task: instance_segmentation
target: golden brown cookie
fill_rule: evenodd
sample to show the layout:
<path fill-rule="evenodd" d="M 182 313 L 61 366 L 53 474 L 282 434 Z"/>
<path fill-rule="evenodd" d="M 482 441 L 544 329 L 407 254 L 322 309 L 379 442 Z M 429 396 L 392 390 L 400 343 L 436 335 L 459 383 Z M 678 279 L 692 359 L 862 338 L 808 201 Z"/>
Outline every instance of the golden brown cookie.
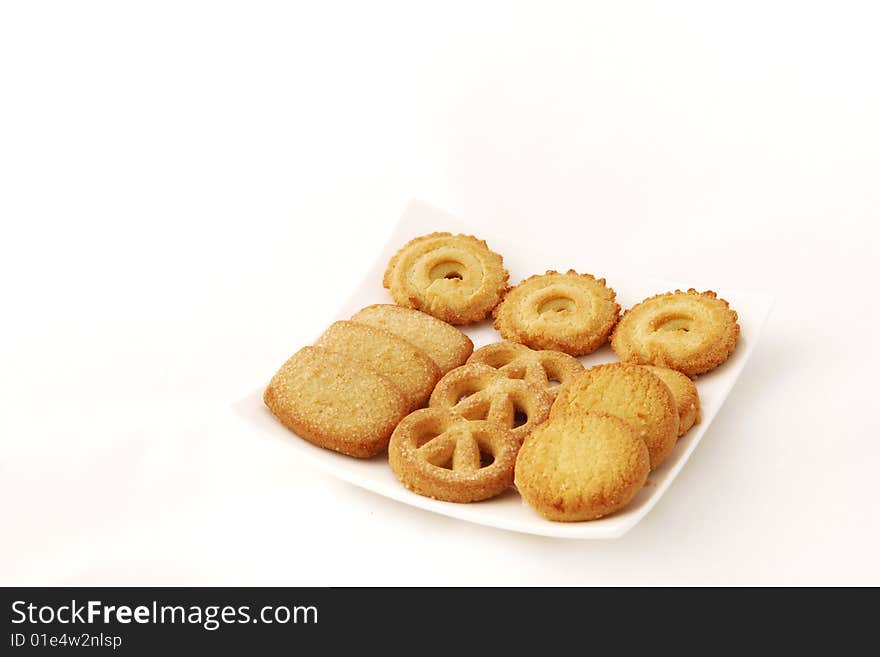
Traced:
<path fill-rule="evenodd" d="M 409 411 L 421 407 L 427 400 L 440 376 L 439 368 L 429 356 L 410 343 L 385 330 L 351 321 L 338 321 L 331 325 L 314 345 L 340 354 L 351 360 L 354 368 L 359 363 L 388 378 L 402 393 L 409 403 Z"/>
<path fill-rule="evenodd" d="M 620 307 L 615 301 L 615 291 L 605 285 L 605 280 L 571 270 L 563 274 L 553 271 L 530 277 L 511 289 L 494 311 L 494 326 L 506 340 L 521 343 L 534 349 L 546 349 L 560 351 L 576 356 L 590 354 L 605 343 L 618 318 Z"/>
<path fill-rule="evenodd" d="M 510 378 L 524 380 L 528 383 L 546 390 L 553 399 L 557 395 L 558 387 L 585 369 L 577 358 L 558 351 L 546 350 L 532 350 L 524 345 L 510 342 L 498 342 L 481 347 L 468 359 L 468 363 L 480 363 L 496 369 Z"/>
<path fill-rule="evenodd" d="M 709 291 L 700 293 L 690 288 L 687 292 L 678 291 L 657 295 L 647 299 L 625 312 L 611 338 L 612 348 L 622 360 L 633 363 L 666 367 L 680 371 L 691 377 L 713 369 L 724 362 L 734 350 L 740 330 L 737 313 L 730 308 L 728 302 L 718 298 L 715 292 Z"/>
<path fill-rule="evenodd" d="M 669 388 L 656 376 L 639 366 L 623 363 L 612 363 L 595 366 L 578 375 L 561 387 L 551 412 L 551 420 L 557 417 L 590 412 L 605 412 L 619 417 L 629 422 L 637 436 L 646 443 L 650 456 L 652 469 L 657 467 L 673 448 L 677 439 L 679 420 L 674 398 Z"/>
<path fill-rule="evenodd" d="M 282 423 L 303 438 L 319 446 L 357 457 L 369 457 L 384 449 L 394 428 L 407 413 L 409 404 L 400 391 L 388 379 L 340 354 L 313 347 L 305 347 L 289 359 L 273 377 L 264 394 L 264 403 Z"/>
<path fill-rule="evenodd" d="M 520 441 L 535 427 L 548 417 L 552 401 L 550 395 L 541 388 L 530 385 L 524 381 L 509 378 L 495 369 L 481 364 L 473 363 L 452 370 L 439 381 L 430 398 L 430 407 L 450 409 L 468 420 L 486 420 L 510 430 Z"/>
<path fill-rule="evenodd" d="M 402 247 L 390 261 L 383 279 L 383 286 L 389 289 L 396 304 L 420 310 L 451 324 L 467 324 L 483 320 L 498 303 L 507 289 L 508 274 L 500 255 L 490 250 L 485 242 L 474 237 L 440 232 L 415 238 Z"/>
<path fill-rule="evenodd" d="M 466 335 L 454 327 L 430 315 L 413 309 L 391 304 L 375 304 L 362 309 L 352 316 L 353 321 L 384 329 L 409 342 L 426 353 L 438 365 L 441 375 L 465 363 L 473 351 L 473 343 Z"/>
<path fill-rule="evenodd" d="M 679 418 L 679 426 L 678 437 L 682 436 L 695 424 L 700 422 L 700 401 L 695 383 L 688 377 L 682 373 L 671 369 L 653 366 L 643 366 L 653 374 L 657 376 L 668 386 L 674 397 Z"/>
<path fill-rule="evenodd" d="M 628 504 L 645 483 L 650 469 L 650 459 L 645 443 L 635 436 L 630 424 L 622 419 L 603 413 L 579 413 L 553 418 L 535 430 L 525 441 L 517 457 L 515 469 L 515 482 L 518 490 L 526 502 L 546 518 L 556 521 L 580 521 L 596 519 L 619 510 Z"/>
<path fill-rule="evenodd" d="M 421 495 L 452 502 L 474 502 L 498 495 L 512 484 L 515 461 L 520 442 L 513 433 L 496 424 L 484 420 L 470 421 L 447 409 L 429 408 L 416 411 L 403 419 L 394 431 L 389 446 L 389 463 L 395 474 L 406 487 Z"/>

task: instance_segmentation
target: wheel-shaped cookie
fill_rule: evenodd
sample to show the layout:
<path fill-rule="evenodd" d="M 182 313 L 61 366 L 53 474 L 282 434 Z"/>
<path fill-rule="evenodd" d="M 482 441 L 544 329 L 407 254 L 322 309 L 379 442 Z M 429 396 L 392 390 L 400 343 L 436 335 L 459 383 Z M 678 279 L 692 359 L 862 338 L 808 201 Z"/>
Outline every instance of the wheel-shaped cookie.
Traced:
<path fill-rule="evenodd" d="M 585 369 L 578 359 L 562 352 L 550 350 L 534 350 L 520 344 L 508 342 L 500 342 L 487 345 L 474 352 L 468 360 L 468 363 L 480 363 L 496 369 L 511 379 L 523 379 L 527 383 L 545 390 L 555 399 L 559 386 Z"/>
<path fill-rule="evenodd" d="M 462 503 L 478 501 L 498 495 L 513 483 L 515 460 L 521 442 L 512 432 L 494 423 L 483 420 L 468 420 L 448 409 L 429 408 L 415 411 L 402 420 L 393 433 L 389 446 L 389 464 L 394 473 L 405 486 L 417 494 L 442 500 Z"/>
<path fill-rule="evenodd" d="M 401 248 L 390 261 L 383 279 L 383 285 L 388 289 L 397 304 L 423 311 L 451 324 L 467 324 L 483 320 L 500 301 L 508 287 L 508 275 L 500 255 L 490 250 L 485 242 L 472 236 L 434 233 L 413 239 Z"/>
<path fill-rule="evenodd" d="M 520 441 L 539 424 L 548 418 L 553 399 L 546 391 L 522 380 L 512 379 L 497 370 L 485 365 L 473 363 L 452 370 L 439 381 L 433 392 L 429 403 L 429 407 L 449 409 L 469 420 L 486 420 L 511 431 Z"/>

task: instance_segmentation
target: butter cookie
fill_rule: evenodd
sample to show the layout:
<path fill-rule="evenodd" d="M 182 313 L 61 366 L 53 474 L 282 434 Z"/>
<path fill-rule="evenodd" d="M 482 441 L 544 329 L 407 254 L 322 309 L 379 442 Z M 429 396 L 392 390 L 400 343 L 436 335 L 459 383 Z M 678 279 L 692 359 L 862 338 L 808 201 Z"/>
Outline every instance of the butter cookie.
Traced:
<path fill-rule="evenodd" d="M 621 418 L 630 423 L 636 436 L 645 442 L 649 452 L 652 469 L 656 468 L 674 447 L 678 434 L 679 418 L 673 394 L 663 381 L 642 367 L 625 363 L 612 363 L 592 367 L 562 386 L 551 411 L 551 419 L 564 415 L 573 415 L 591 412 L 604 412 Z"/>
<path fill-rule="evenodd" d="M 394 431 L 389 444 L 389 464 L 394 473 L 405 486 L 417 494 L 451 502 L 474 502 L 498 495 L 513 483 L 515 461 L 520 441 L 513 433 L 495 423 L 483 420 L 471 421 L 448 409 L 429 408 L 416 411 L 404 418 Z"/>
<path fill-rule="evenodd" d="M 578 359 L 562 352 L 550 350 L 533 350 L 521 344 L 509 342 L 499 342 L 484 346 L 473 353 L 467 363 L 480 363 L 496 369 L 510 378 L 523 380 L 530 384 L 546 390 L 554 399 L 560 384 L 564 383 L 580 372 L 584 371 L 584 367 Z"/>
<path fill-rule="evenodd" d="M 470 324 L 484 319 L 500 301 L 508 287 L 508 271 L 504 269 L 502 257 L 488 248 L 487 243 L 472 236 L 438 232 L 413 239 L 401 248 L 390 261 L 383 278 L 383 286 L 389 289 L 396 304 L 422 311 L 451 324 Z"/>
<path fill-rule="evenodd" d="M 451 371 L 439 381 L 430 398 L 430 407 L 450 409 L 468 420 L 486 420 L 510 430 L 520 441 L 535 427 L 548 417 L 553 400 L 546 391 L 521 380 L 511 379 L 493 368 L 477 363 L 464 365 Z"/>
<path fill-rule="evenodd" d="M 650 471 L 650 461 L 647 446 L 634 433 L 629 423 L 610 414 L 589 412 L 555 417 L 535 430 L 525 441 L 518 454 L 515 469 L 515 483 L 524 500 L 542 515 L 553 521 L 582 521 L 596 519 L 614 512 L 627 505 L 643 486 Z"/>
<path fill-rule="evenodd" d="M 282 423 L 301 437 L 319 446 L 352 456 L 363 458 L 372 456 L 385 448 L 394 428 L 408 414 L 409 402 L 391 381 L 370 369 L 353 363 L 345 356 L 316 347 L 305 347 L 292 356 L 275 374 L 264 393 L 264 403 Z"/>
<path fill-rule="evenodd" d="M 691 377 L 711 370 L 725 362 L 735 348 L 740 330 L 737 313 L 731 309 L 727 301 L 720 299 L 713 291 L 699 292 L 690 288 L 687 292 L 677 291 L 654 296 L 643 301 L 624 313 L 611 338 L 612 348 L 621 360 L 638 364 L 659 366 L 677 370 Z"/>
<path fill-rule="evenodd" d="M 399 388 L 409 405 L 409 411 L 424 406 L 440 376 L 439 368 L 427 354 L 410 343 L 385 330 L 351 321 L 338 321 L 331 325 L 314 345 L 338 353 L 350 359 L 352 367 L 365 366 L 384 376 Z"/>
<path fill-rule="evenodd" d="M 564 274 L 552 271 L 526 279 L 511 289 L 494 311 L 494 326 L 506 340 L 521 343 L 531 348 L 561 351 L 574 356 L 589 354 L 605 343 L 618 318 L 620 307 L 615 301 L 616 293 L 605 284 L 605 280 L 570 270 Z"/>
<path fill-rule="evenodd" d="M 376 304 L 364 308 L 352 316 L 351 320 L 386 330 L 409 342 L 426 353 L 437 365 L 442 375 L 465 363 L 473 351 L 473 343 L 464 333 L 447 323 L 420 311 L 392 304 Z"/>
<path fill-rule="evenodd" d="M 700 401 L 696 385 L 691 379 L 682 373 L 671 369 L 654 366 L 642 366 L 661 379 L 669 388 L 673 395 L 679 417 L 679 424 L 678 437 L 682 436 L 695 424 L 700 422 Z"/>

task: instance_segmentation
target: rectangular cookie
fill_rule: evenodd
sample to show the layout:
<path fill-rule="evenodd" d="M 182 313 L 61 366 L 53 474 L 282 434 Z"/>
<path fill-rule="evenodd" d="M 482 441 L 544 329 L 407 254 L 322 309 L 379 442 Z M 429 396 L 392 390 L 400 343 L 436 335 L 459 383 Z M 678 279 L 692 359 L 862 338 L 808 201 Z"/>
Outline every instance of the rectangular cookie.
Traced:
<path fill-rule="evenodd" d="M 340 354 L 314 347 L 305 347 L 291 357 L 275 375 L 264 392 L 264 403 L 282 423 L 303 438 L 322 447 L 360 458 L 372 456 L 385 448 L 395 427 L 409 410 L 409 404 L 397 387 L 384 377 L 370 369 Z"/>
<path fill-rule="evenodd" d="M 442 375 L 466 362 L 473 351 L 473 343 L 467 335 L 451 325 L 421 311 L 392 304 L 376 304 L 364 308 L 351 317 L 352 321 L 384 329 L 409 342 L 426 353 L 438 366 Z"/>
<path fill-rule="evenodd" d="M 386 330 L 351 321 L 338 321 L 331 325 L 314 345 L 332 351 L 363 365 L 386 377 L 401 391 L 408 402 L 410 410 L 421 407 L 427 400 L 440 377 L 440 369 L 425 352 Z"/>

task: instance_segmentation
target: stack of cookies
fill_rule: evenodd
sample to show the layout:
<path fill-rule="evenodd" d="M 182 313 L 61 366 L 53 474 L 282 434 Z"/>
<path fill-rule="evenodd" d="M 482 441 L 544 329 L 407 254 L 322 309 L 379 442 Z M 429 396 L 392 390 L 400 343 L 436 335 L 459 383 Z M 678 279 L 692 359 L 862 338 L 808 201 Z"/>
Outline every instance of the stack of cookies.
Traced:
<path fill-rule="evenodd" d="M 676 291 L 652 297 L 621 314 L 615 293 L 603 279 L 571 270 L 532 276 L 511 289 L 502 257 L 473 236 L 434 233 L 411 240 L 390 260 L 383 282 L 396 304 L 370 306 L 329 327 L 314 345 L 301 349 L 282 366 L 265 391 L 264 402 L 283 423 L 306 440 L 353 457 L 371 457 L 387 449 L 390 467 L 404 485 L 418 494 L 452 502 L 474 502 L 498 495 L 514 484 L 526 502 L 546 518 L 558 521 L 592 520 L 627 506 L 684 433 L 699 420 L 699 396 L 692 378 L 723 363 L 735 347 L 739 331 L 736 313 L 712 292 Z M 473 351 L 472 341 L 455 326 L 483 321 L 491 315 L 503 340 Z M 609 342 L 621 361 L 585 369 L 579 358 Z"/>
<path fill-rule="evenodd" d="M 427 314 L 394 305 L 374 305 L 361 310 L 348 321 L 339 321 L 330 326 L 313 346 L 303 348 L 289 359 L 274 376 L 264 394 L 264 402 L 283 423 L 302 437 L 317 445 L 356 457 L 371 457 L 386 448 L 392 431 L 408 413 L 424 405 L 442 374 L 465 362 L 474 349 L 471 340 L 459 330 Z"/>

